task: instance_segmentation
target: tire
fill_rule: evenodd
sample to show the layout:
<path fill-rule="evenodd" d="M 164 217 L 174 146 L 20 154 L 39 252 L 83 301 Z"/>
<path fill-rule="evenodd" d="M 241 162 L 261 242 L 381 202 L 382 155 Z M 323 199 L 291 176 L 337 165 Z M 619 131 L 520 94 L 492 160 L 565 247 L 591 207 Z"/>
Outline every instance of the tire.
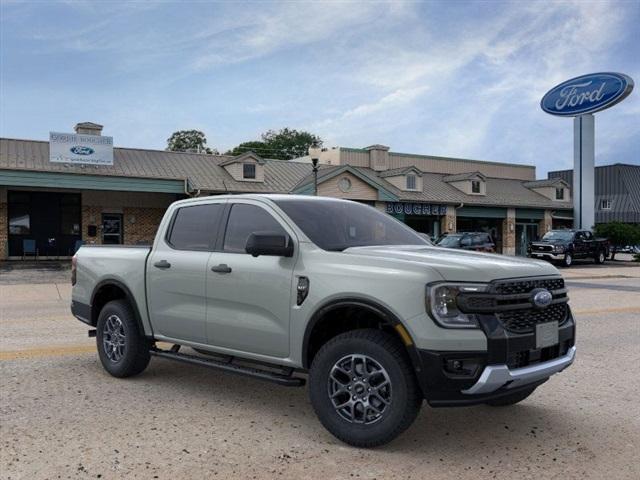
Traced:
<path fill-rule="evenodd" d="M 598 252 L 595 257 L 594 260 L 596 264 L 604 264 L 606 259 L 606 253 L 602 250 Z"/>
<path fill-rule="evenodd" d="M 150 360 L 150 342 L 140 333 L 134 312 L 128 302 L 124 300 L 116 300 L 107 303 L 100 312 L 97 324 L 96 340 L 99 357 L 104 369 L 114 377 L 123 378 L 136 375 L 144 371 Z M 114 341 L 118 344 L 113 349 Z"/>
<path fill-rule="evenodd" d="M 568 268 L 573 264 L 573 259 L 572 254 L 568 253 L 566 253 L 564 258 L 561 262 L 561 266 Z"/>
<path fill-rule="evenodd" d="M 353 330 L 337 336 L 324 345 L 314 358 L 309 375 L 309 396 L 314 409 L 323 426 L 339 440 L 357 447 L 374 447 L 388 443 L 408 428 L 416 418 L 422 402 L 422 396 L 404 346 L 392 335 L 373 329 Z M 370 372 L 361 373 L 365 361 Z M 334 401 L 338 404 L 350 404 L 343 408 L 334 407 Z M 361 396 L 354 403 L 352 394 Z M 356 376 L 350 377 L 355 366 Z M 370 394 L 372 387 L 377 393 Z M 359 378 L 354 383 L 352 378 Z M 334 399 L 329 396 L 334 392 Z"/>
<path fill-rule="evenodd" d="M 496 399 L 487 401 L 486 404 L 490 406 L 498 407 L 505 406 L 510 406 L 519 403 L 527 398 L 535 391 L 536 387 L 523 390 L 512 394 L 504 396 Z"/>

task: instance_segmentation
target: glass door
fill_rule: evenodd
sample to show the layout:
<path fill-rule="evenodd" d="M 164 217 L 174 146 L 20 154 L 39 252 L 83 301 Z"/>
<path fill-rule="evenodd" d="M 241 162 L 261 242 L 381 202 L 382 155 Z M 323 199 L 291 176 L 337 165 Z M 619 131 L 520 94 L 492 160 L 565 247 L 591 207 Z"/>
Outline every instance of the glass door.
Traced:
<path fill-rule="evenodd" d="M 112 244 L 123 244 L 122 225 L 122 214 L 102 214 L 102 243 L 107 245 Z"/>
<path fill-rule="evenodd" d="M 534 223 L 516 223 L 516 255 L 521 256 L 526 256 L 528 244 L 532 241 L 537 240 L 538 236 L 538 224 Z"/>

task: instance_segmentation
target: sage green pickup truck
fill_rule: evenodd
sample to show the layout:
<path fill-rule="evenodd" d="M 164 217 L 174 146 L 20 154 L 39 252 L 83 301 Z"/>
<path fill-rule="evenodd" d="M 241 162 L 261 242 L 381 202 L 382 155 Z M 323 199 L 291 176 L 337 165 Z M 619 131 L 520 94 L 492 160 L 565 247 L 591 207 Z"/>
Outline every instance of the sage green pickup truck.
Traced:
<path fill-rule="evenodd" d="M 412 424 L 424 400 L 432 407 L 483 404 L 506 406 L 522 401 L 551 376 L 572 364 L 575 354 L 575 326 L 563 280 L 554 266 L 543 261 L 436 247 L 394 218 L 368 205 L 330 198 L 286 195 L 236 195 L 188 199 L 171 204 L 160 225 L 153 246 L 82 246 L 72 261 L 72 314 L 91 326 L 102 366 L 113 376 L 126 377 L 143 373 L 152 356 L 218 369 L 290 386 L 303 386 L 307 380 L 311 403 L 322 424 L 339 439 L 354 446 L 371 447 L 389 442 Z M 157 342 L 168 342 L 174 347 L 162 348 Z"/>

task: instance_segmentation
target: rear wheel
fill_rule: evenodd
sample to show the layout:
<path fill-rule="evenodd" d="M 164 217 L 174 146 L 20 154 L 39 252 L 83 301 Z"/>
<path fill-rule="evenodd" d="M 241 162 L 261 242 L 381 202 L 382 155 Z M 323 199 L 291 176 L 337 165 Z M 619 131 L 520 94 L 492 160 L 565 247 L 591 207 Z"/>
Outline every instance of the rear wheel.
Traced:
<path fill-rule="evenodd" d="M 139 331 L 135 315 L 129 303 L 123 300 L 117 300 L 107 303 L 100 312 L 97 324 L 96 340 L 99 357 L 104 368 L 113 376 L 122 378 L 136 375 L 142 372 L 147 366 L 150 360 L 150 343 Z"/>
<path fill-rule="evenodd" d="M 309 377 L 309 392 L 312 405 L 322 424 L 335 436 L 346 443 L 359 447 L 373 447 L 388 443 L 409 427 L 418 414 L 422 399 L 415 377 L 404 347 L 396 338 L 379 330 L 363 329 L 341 334 L 325 344 L 314 358 Z"/>
<path fill-rule="evenodd" d="M 508 406 L 516 404 L 522 401 L 527 398 L 535 391 L 536 387 L 523 390 L 512 394 L 500 397 L 496 399 L 487 401 L 486 403 L 487 405 L 499 407 L 500 406 Z"/>

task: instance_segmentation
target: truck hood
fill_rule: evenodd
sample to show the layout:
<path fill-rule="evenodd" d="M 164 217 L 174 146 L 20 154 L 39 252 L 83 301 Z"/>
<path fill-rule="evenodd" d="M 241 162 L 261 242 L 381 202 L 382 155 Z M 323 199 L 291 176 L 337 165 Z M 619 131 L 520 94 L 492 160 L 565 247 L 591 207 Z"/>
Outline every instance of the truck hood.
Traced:
<path fill-rule="evenodd" d="M 344 254 L 376 257 L 403 262 L 409 262 L 434 269 L 447 281 L 486 282 L 499 279 L 534 276 L 559 275 L 558 270 L 552 265 L 545 261 L 496 254 L 484 253 L 439 247 L 435 246 L 375 246 L 371 247 L 353 247 L 343 250 Z"/>

